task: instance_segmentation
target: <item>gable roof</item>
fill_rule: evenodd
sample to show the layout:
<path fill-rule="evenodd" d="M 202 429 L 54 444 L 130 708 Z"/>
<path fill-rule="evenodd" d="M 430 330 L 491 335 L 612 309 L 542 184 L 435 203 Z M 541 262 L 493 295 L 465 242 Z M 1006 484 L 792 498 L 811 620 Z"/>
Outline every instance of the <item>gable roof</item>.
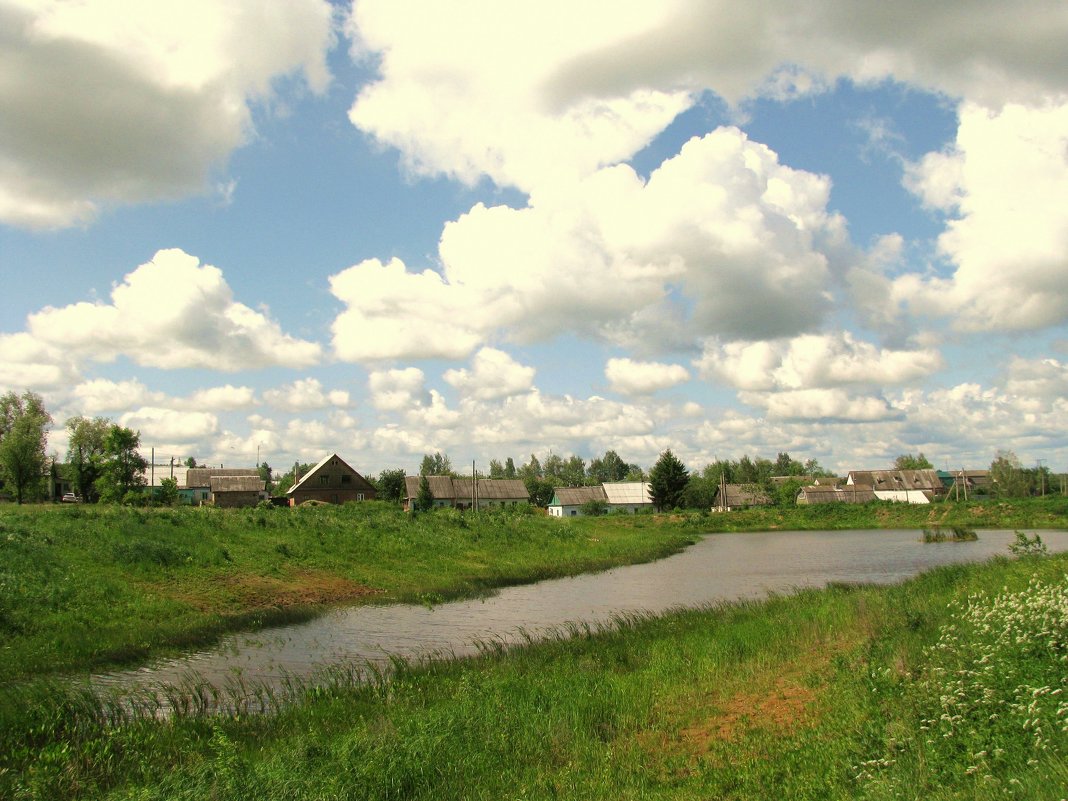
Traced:
<path fill-rule="evenodd" d="M 847 480 L 847 484 L 869 485 L 877 491 L 883 491 L 942 490 L 944 486 L 935 469 L 900 470 L 892 470 L 856 471 L 850 471 Z"/>
<path fill-rule="evenodd" d="M 198 467 L 186 469 L 184 487 L 210 487 L 210 478 L 221 476 L 254 476 L 260 478 L 256 467 L 234 468 L 216 468 Z"/>
<path fill-rule="evenodd" d="M 582 487 L 559 487 L 555 489 L 551 505 L 558 506 L 580 506 L 591 501 L 600 501 L 607 502 L 607 496 L 602 486 L 584 486 Z"/>
<path fill-rule="evenodd" d="M 310 479 L 329 463 L 336 459 L 346 469 L 357 476 L 371 486 L 369 482 L 360 474 L 339 456 L 335 453 L 330 453 L 300 478 L 301 479 L 287 490 L 287 495 L 293 493 L 299 489 L 308 489 L 304 484 L 310 482 Z"/>
<path fill-rule="evenodd" d="M 609 504 L 653 504 L 651 493 L 651 485 L 647 482 L 606 482 L 602 485 Z"/>
<path fill-rule="evenodd" d="M 798 497 L 803 495 L 808 502 L 815 503 L 841 502 L 848 503 L 867 503 L 878 499 L 871 486 L 854 484 L 841 486 L 813 485 L 802 487 L 798 493 Z"/>
<path fill-rule="evenodd" d="M 212 493 L 227 492 L 265 492 L 266 482 L 258 476 L 211 476 L 210 481 L 210 488 Z"/>
<path fill-rule="evenodd" d="M 491 479 L 479 478 L 477 488 L 478 500 L 529 500 L 529 493 L 524 482 L 520 479 Z M 472 479 L 460 477 L 442 476 L 426 476 L 432 496 L 437 500 L 472 500 Z M 422 476 L 405 476 L 406 495 L 409 500 L 417 497 Z"/>
<path fill-rule="evenodd" d="M 726 484 L 726 505 L 731 507 L 738 506 L 751 506 L 770 505 L 771 500 L 757 484 Z M 722 504 L 721 488 L 717 488 L 714 500 L 714 504 Z"/>

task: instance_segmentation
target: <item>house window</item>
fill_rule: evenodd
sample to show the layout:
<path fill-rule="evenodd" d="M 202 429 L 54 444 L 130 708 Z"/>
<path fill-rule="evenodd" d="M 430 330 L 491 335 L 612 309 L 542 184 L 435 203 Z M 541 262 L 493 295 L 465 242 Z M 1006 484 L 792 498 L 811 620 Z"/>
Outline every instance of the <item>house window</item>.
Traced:
<path fill-rule="evenodd" d="M 209 496 L 209 492 L 207 491 L 202 491 L 201 494 L 201 499 L 203 500 L 207 500 Z"/>
<path fill-rule="evenodd" d="M 321 475 L 319 478 L 321 486 L 329 486 L 329 479 L 330 479 L 329 475 Z"/>
<path fill-rule="evenodd" d="M 341 477 L 341 481 L 342 485 L 350 484 L 352 479 L 351 475 L 347 474 L 343 474 Z"/>
<path fill-rule="evenodd" d="M 570 513 L 571 516 L 576 516 L 577 514 L 577 510 L 571 510 Z"/>
<path fill-rule="evenodd" d="M 356 497 L 357 501 L 363 501 L 365 498 L 364 493 L 360 492 L 362 493 L 357 493 Z"/>

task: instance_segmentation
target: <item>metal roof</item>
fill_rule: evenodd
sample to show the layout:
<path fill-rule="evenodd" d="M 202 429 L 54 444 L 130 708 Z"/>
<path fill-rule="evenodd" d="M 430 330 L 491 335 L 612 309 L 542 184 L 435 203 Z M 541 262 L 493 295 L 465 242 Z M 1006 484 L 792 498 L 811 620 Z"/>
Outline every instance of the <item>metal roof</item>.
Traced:
<path fill-rule="evenodd" d="M 602 485 L 609 504 L 628 504 L 632 505 L 643 504 L 653 504 L 649 482 L 607 482 Z"/>
<path fill-rule="evenodd" d="M 258 476 L 211 476 L 210 481 L 210 486 L 212 493 L 227 492 L 265 492 L 266 482 Z"/>

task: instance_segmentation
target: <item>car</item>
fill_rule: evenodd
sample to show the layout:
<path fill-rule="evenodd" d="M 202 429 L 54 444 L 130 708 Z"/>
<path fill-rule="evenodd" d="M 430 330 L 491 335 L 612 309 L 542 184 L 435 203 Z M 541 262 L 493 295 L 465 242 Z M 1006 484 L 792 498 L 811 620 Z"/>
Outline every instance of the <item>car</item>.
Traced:
<path fill-rule="evenodd" d="M 81 498 L 74 493 L 68 492 L 63 495 L 60 502 L 67 503 L 81 503 Z"/>

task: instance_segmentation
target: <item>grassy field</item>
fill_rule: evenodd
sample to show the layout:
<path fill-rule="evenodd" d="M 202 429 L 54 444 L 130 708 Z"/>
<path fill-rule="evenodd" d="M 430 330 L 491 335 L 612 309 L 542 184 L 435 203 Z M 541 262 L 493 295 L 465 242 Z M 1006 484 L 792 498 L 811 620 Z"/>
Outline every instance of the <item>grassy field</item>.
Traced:
<path fill-rule="evenodd" d="M 97 506 L 0 506 L 0 684 L 27 677 L 138 661 L 171 649 L 209 642 L 224 632 L 309 617 L 330 604 L 409 601 L 434 603 L 448 598 L 481 593 L 492 588 L 654 559 L 678 550 L 695 539 L 693 531 L 681 526 L 634 528 L 589 521 L 555 521 L 533 512 L 486 513 L 465 517 L 448 510 L 413 518 L 383 503 L 289 509 L 218 510 L 209 508 L 149 509 Z"/>
<path fill-rule="evenodd" d="M 133 717 L 112 706 L 53 689 L 0 706 L 0 798 L 203 799 L 639 799 L 1060 799 L 1068 785 L 1068 555 L 943 568 L 892 588 L 839 586 L 756 602 L 622 621 L 611 631 L 572 630 L 560 639 L 464 661 L 403 669 L 392 680 L 356 687 L 339 678 L 333 686 L 306 690 L 267 715 L 181 716 L 165 721 Z"/>

